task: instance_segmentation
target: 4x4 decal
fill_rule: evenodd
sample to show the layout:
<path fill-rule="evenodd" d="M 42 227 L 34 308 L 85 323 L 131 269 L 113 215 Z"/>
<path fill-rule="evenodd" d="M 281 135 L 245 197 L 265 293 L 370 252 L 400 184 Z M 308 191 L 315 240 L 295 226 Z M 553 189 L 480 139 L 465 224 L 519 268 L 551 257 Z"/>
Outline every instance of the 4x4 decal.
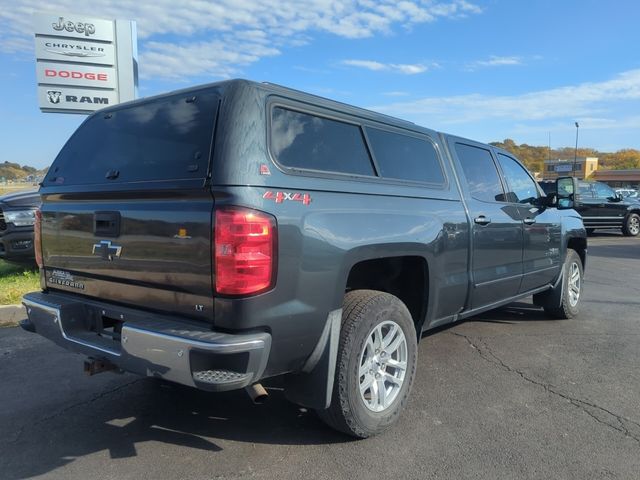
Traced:
<path fill-rule="evenodd" d="M 309 205 L 312 201 L 311 196 L 307 193 L 303 193 L 283 192 L 279 191 L 275 192 L 271 191 L 267 191 L 263 196 L 263 199 L 271 200 L 275 200 L 276 203 L 282 203 L 285 201 L 297 201 L 301 202 L 305 205 Z"/>

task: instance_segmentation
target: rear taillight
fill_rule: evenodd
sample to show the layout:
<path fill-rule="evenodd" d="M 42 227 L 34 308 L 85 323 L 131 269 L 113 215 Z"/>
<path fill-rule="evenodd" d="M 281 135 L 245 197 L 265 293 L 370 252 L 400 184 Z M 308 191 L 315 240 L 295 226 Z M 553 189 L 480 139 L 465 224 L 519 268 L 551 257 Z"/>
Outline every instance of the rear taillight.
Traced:
<path fill-rule="evenodd" d="M 227 295 L 245 295 L 258 293 L 273 287 L 275 280 L 276 250 L 277 232 L 275 218 L 265 213 L 249 209 L 237 207 L 225 207 L 215 211 L 215 288 L 217 293 Z"/>
<path fill-rule="evenodd" d="M 34 235 L 34 251 L 36 263 L 41 270 L 43 267 L 43 263 L 41 243 L 41 232 L 42 214 L 40 209 L 35 210 Z"/>

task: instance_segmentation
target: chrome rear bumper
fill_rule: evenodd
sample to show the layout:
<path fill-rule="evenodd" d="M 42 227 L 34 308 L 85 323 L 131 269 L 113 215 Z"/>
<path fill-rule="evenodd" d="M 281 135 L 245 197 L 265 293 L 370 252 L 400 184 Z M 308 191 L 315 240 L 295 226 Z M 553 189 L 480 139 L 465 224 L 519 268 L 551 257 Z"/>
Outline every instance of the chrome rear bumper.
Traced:
<path fill-rule="evenodd" d="M 23 302 L 27 310 L 28 320 L 22 328 L 38 333 L 67 349 L 109 362 L 122 370 L 163 379 L 209 391 L 221 391 L 242 388 L 258 381 L 263 374 L 270 352 L 271 336 L 265 332 L 242 334 L 231 334 L 213 331 L 201 324 L 179 320 L 151 313 L 78 298 L 70 295 L 38 292 L 25 295 Z M 110 332 L 102 328 L 104 318 L 109 320 Z"/>

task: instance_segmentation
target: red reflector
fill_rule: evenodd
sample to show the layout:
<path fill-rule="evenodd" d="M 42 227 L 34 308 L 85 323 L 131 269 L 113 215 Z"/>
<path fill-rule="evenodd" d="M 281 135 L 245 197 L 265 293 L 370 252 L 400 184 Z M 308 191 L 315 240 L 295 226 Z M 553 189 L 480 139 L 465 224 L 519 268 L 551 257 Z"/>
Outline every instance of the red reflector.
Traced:
<path fill-rule="evenodd" d="M 43 261 L 41 243 L 41 232 L 42 214 L 40 209 L 35 210 L 34 235 L 34 251 L 36 263 L 41 270 L 43 267 Z"/>
<path fill-rule="evenodd" d="M 228 207 L 216 210 L 215 219 L 215 284 L 216 292 L 221 294 L 236 295 L 254 294 L 272 287 L 274 280 L 276 229 L 275 218 L 265 213 L 238 207 Z"/>

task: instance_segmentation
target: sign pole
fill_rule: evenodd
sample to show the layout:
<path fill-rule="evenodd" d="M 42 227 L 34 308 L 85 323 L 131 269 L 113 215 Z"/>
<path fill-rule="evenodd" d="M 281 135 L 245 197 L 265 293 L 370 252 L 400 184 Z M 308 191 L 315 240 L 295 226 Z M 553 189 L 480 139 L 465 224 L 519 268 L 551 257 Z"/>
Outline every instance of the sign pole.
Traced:
<path fill-rule="evenodd" d="M 137 43 L 135 40 L 137 37 L 137 26 L 135 21 L 115 20 L 116 48 L 116 56 L 118 64 L 118 86 L 120 102 L 130 101 L 138 98 L 138 62 Z"/>

